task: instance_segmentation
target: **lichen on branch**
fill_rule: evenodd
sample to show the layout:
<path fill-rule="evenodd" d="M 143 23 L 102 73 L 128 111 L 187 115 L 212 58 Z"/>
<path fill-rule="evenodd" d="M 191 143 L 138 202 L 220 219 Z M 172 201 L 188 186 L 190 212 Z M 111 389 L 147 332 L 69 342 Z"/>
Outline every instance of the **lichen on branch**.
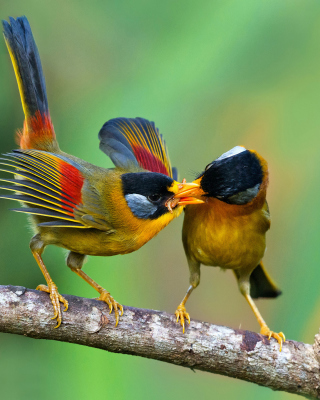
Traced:
<path fill-rule="evenodd" d="M 15 286 L 0 286 L 0 332 L 4 332 L 23 335 L 39 339 L 48 339 L 80 344 L 118 353 L 130 354 L 166 362 L 181 366 L 224 375 L 244 380 L 277 390 L 298 394 L 311 398 L 320 398 L 320 368 L 318 358 L 320 359 L 320 336 L 316 337 L 315 345 L 287 340 L 284 344 L 281 353 L 276 339 L 269 340 L 264 336 L 250 331 L 238 330 L 192 320 L 184 335 L 174 315 L 163 312 L 128 307 L 124 307 L 124 314 L 116 328 L 113 314 L 109 314 L 108 306 L 100 301 L 72 296 L 65 296 L 69 303 L 69 310 L 63 314 L 63 323 L 58 329 L 54 329 L 55 323 L 52 319 L 52 304 L 46 293 Z"/>

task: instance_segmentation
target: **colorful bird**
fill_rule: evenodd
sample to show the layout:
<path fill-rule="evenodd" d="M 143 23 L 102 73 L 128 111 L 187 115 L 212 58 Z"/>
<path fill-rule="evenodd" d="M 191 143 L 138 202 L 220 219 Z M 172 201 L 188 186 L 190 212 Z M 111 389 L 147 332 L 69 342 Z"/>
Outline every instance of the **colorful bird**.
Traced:
<path fill-rule="evenodd" d="M 101 168 L 61 151 L 57 142 L 48 107 L 45 81 L 37 48 L 26 16 L 15 19 L 10 18 L 10 24 L 3 20 L 4 36 L 10 54 L 19 88 L 25 118 L 23 130 L 17 134 L 20 148 L 11 152 L 1 159 L 2 171 L 14 174 L 13 179 L 1 178 L 7 184 L 0 187 L 14 193 L 0 196 L 22 202 L 22 207 L 13 210 L 29 215 L 35 234 L 30 243 L 31 250 L 45 278 L 47 285 L 41 285 L 36 288 L 49 293 L 54 310 L 53 319 L 57 320 L 56 328 L 60 326 L 62 319 L 60 301 L 68 310 L 68 302 L 59 293 L 56 285 L 52 280 L 42 259 L 42 254 L 46 246 L 52 244 L 70 250 L 66 261 L 69 268 L 92 286 L 100 295 L 99 299 L 107 303 L 111 312 L 114 308 L 117 326 L 119 319 L 119 313 L 123 314 L 123 308 L 109 293 L 81 270 L 87 255 L 106 256 L 129 253 L 137 250 L 151 239 L 172 220 L 180 214 L 183 208 L 179 204 L 179 200 L 172 200 L 172 196 L 182 187 L 176 180 L 176 170 L 171 167 L 165 143 L 154 123 L 141 118 L 130 119 L 122 118 L 113 119 L 104 124 L 99 134 L 101 150 L 111 158 L 116 168 L 112 169 Z"/>
<path fill-rule="evenodd" d="M 270 216 L 266 196 L 268 181 L 268 168 L 267 163 L 257 152 L 237 146 L 210 163 L 194 182 L 197 186 L 193 188 L 182 188 L 173 198 L 181 200 L 180 204 L 184 204 L 182 197 L 193 196 L 206 201 L 202 204 L 186 206 L 182 237 L 190 273 L 190 286 L 185 296 L 176 311 L 177 323 L 179 319 L 184 331 L 186 318 L 190 323 L 190 317 L 186 310 L 185 305 L 191 293 L 200 284 L 200 264 L 211 266 L 218 266 L 224 269 L 232 269 L 238 281 L 240 292 L 244 295 L 255 315 L 261 328 L 260 333 L 269 338 L 273 337 L 280 343 L 280 352 L 285 338 L 283 332 L 277 333 L 270 330 L 261 315 L 252 299 L 262 297 L 276 297 L 282 293 L 273 282 L 263 266 L 262 261 L 266 246 L 266 233 L 270 226 Z"/>

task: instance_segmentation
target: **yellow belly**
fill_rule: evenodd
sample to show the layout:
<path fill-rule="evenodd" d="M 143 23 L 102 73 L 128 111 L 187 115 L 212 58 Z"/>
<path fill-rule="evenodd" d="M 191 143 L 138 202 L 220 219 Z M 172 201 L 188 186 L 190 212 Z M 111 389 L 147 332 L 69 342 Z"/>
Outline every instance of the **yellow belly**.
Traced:
<path fill-rule="evenodd" d="M 252 268 L 258 265 L 264 254 L 266 245 L 265 238 L 265 234 L 270 225 L 269 215 L 266 203 L 263 208 L 246 214 L 238 215 L 236 207 L 242 207 L 227 204 L 215 199 L 202 205 L 188 206 L 186 209 L 183 230 L 183 242 L 187 257 L 202 264 L 212 266 L 219 266 L 226 269 L 236 269 L 245 267 Z"/>
<path fill-rule="evenodd" d="M 176 217 L 182 212 L 182 207 L 178 207 L 171 213 L 167 213 L 157 219 L 143 219 L 139 220 L 128 214 L 119 219 L 119 224 L 115 228 L 114 232 L 110 233 L 96 229 L 64 228 L 50 228 L 36 226 L 40 222 L 45 222 L 46 219 L 36 216 L 30 216 L 33 223 L 35 232 L 40 232 L 42 239 L 46 245 L 51 244 L 82 254 L 101 256 L 110 256 L 130 253 L 137 250 L 155 236 Z"/>

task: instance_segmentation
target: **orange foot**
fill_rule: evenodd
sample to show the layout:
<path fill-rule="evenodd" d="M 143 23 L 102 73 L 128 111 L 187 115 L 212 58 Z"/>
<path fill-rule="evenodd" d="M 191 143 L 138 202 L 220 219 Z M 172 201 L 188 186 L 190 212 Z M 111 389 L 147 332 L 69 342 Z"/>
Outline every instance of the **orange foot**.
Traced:
<path fill-rule="evenodd" d="M 274 332 L 269 329 L 267 325 L 263 325 L 261 328 L 260 333 L 268 337 L 269 341 L 271 337 L 275 338 L 278 342 L 280 346 L 279 352 L 280 351 L 281 353 L 282 347 L 282 343 L 285 342 L 285 334 L 284 336 L 283 332 L 277 333 Z"/>
<path fill-rule="evenodd" d="M 114 310 L 116 319 L 116 323 L 115 326 L 117 326 L 119 321 L 119 309 L 121 313 L 120 316 L 124 315 L 123 314 L 123 309 L 122 305 L 115 301 L 114 299 L 107 290 L 103 289 L 101 293 L 99 298 L 96 299 L 102 301 L 103 301 L 108 304 L 110 310 L 110 314 L 114 308 Z"/>
<path fill-rule="evenodd" d="M 181 324 L 183 328 L 183 334 L 185 331 L 185 319 L 187 320 L 190 325 L 190 317 L 186 310 L 185 306 L 181 303 L 178 307 L 175 313 L 175 315 L 177 318 L 176 322 L 179 322 L 179 318 Z"/>
<path fill-rule="evenodd" d="M 42 284 L 38 286 L 37 286 L 36 290 L 44 291 L 45 292 L 50 294 L 50 298 L 54 309 L 54 316 L 50 319 L 57 319 L 57 325 L 54 327 L 57 328 L 61 325 L 62 320 L 62 316 L 60 306 L 60 302 L 63 303 L 64 307 L 65 307 L 64 311 L 68 311 L 68 301 L 61 296 L 58 291 L 58 289 L 54 282 L 50 282 L 47 286 Z"/>

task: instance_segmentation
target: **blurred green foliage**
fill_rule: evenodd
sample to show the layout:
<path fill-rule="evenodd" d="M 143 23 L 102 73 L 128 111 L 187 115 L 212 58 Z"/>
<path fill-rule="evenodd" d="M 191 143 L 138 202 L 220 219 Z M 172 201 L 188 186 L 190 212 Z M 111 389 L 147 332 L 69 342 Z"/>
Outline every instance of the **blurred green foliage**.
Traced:
<path fill-rule="evenodd" d="M 283 290 L 280 299 L 258 301 L 258 306 L 272 330 L 285 332 L 287 338 L 311 343 L 319 327 L 319 262 L 320 128 L 320 1 L 281 0 L 147 1 L 70 1 L 2 0 L 0 5 L 1 17 L 26 15 L 31 23 L 45 71 L 51 113 L 61 149 L 101 166 L 111 167 L 111 162 L 98 148 L 97 133 L 104 122 L 111 118 L 140 116 L 154 121 L 166 138 L 173 164 L 179 167 L 180 178 L 192 179 L 208 163 L 235 145 L 256 149 L 268 160 L 271 174 L 268 198 L 272 216 L 272 227 L 269 233 L 265 264 Z M 99 350 L 62 343 L 37 341 L 23 337 L 1 334 L 0 339 L 0 387 L 2 399 L 110 398 L 117 399 L 195 399 L 227 398 L 232 399 L 285 399 L 293 396 L 227 378 L 130 356 L 110 354 Z M 90 258 L 84 269 L 122 304 L 174 312 L 188 285 L 188 272 L 180 238 L 182 221 L 180 217 L 139 251 L 124 257 Z M 187 304 L 191 317 L 237 328 L 259 330 L 255 318 L 238 291 L 233 274 L 202 266 L 202 282 Z M 34 288 L 44 280 L 27 246 L 31 235 L 25 216 L 8 212 L 12 202 L 3 200 L 0 204 L 1 231 L 0 283 Z M 22 126 L 23 118 L 17 86 L 4 41 L 0 45 L 0 150 L 5 153 L 15 147 L 14 131 Z M 61 293 L 92 297 L 96 294 L 65 266 L 63 252 L 57 248 L 48 248 L 43 258 Z"/>

